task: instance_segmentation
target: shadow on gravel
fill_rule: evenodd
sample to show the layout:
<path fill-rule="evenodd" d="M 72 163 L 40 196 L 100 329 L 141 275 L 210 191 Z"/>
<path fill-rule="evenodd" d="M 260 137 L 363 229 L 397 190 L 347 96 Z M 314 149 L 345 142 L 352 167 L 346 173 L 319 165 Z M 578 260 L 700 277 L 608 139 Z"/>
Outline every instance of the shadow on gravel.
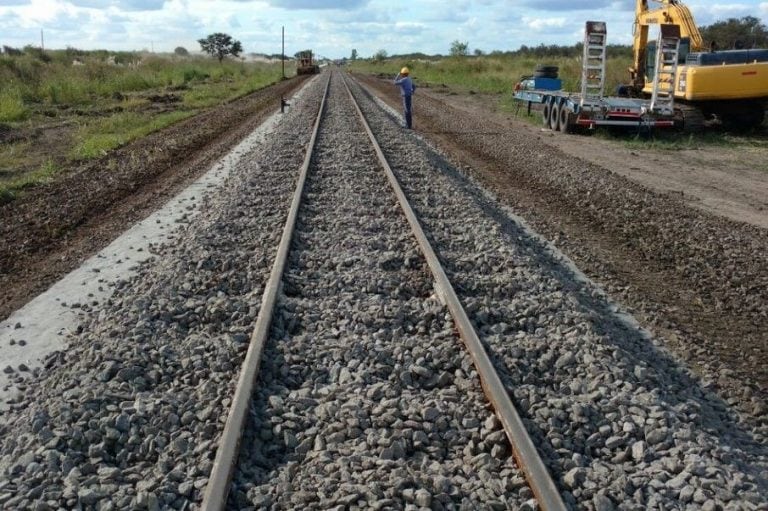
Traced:
<path fill-rule="evenodd" d="M 658 392 L 655 396 L 655 403 L 667 410 L 688 414 L 695 438 L 698 432 L 719 437 L 721 446 L 734 451 L 729 464 L 755 476 L 762 491 L 768 490 L 768 476 L 747 460 L 738 451 L 751 454 L 753 460 L 759 457 L 768 457 L 768 446 L 759 442 L 739 421 L 735 411 L 717 395 L 705 387 L 700 380 L 692 376 L 687 368 L 670 354 L 658 348 L 647 333 L 630 324 L 612 310 L 613 305 L 605 296 L 594 296 L 594 285 L 585 282 L 582 275 L 553 251 L 552 247 L 525 228 L 473 181 L 421 139 L 412 136 L 412 144 L 426 155 L 430 165 L 441 172 L 470 197 L 476 206 L 499 226 L 506 243 L 521 246 L 525 255 L 530 256 L 537 265 L 540 272 L 561 284 L 563 291 L 576 298 L 582 310 L 586 311 L 596 332 L 604 336 L 603 341 L 607 344 L 613 344 L 628 367 L 640 366 L 648 368 L 646 375 L 637 379 L 628 374 L 625 381 L 638 381 L 637 387 L 645 386 Z M 521 413 L 532 436 L 546 458 L 552 460 L 560 457 L 531 417 L 525 413 Z M 512 396 L 513 380 L 500 355 L 488 350 Z M 389 149 L 382 142 L 382 149 L 397 174 L 402 148 Z M 558 476 L 560 486 L 565 488 L 560 467 L 549 462 L 549 468 Z M 385 110 L 387 116 L 393 120 L 392 130 L 396 129 L 400 119 Z M 613 422 L 604 416 L 599 416 L 595 419 L 602 424 Z M 367 89 L 362 89 L 362 94 L 370 101 L 375 101 Z M 425 224 L 418 204 L 412 206 Z M 487 334 L 480 336 L 488 349 Z M 427 231 L 430 242 L 435 243 L 434 237 Z M 435 250 L 442 259 L 439 248 L 435 245 Z M 477 327 L 477 319 L 470 316 Z M 409 167 L 401 163 L 400 169 Z"/>

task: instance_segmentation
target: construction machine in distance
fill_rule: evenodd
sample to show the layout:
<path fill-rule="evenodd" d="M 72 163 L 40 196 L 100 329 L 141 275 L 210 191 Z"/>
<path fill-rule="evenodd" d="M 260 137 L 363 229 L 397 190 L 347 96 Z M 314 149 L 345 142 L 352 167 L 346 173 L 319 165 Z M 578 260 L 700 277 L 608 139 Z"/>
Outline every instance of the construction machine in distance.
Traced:
<path fill-rule="evenodd" d="M 319 73 L 319 66 L 315 63 L 313 58 L 313 54 L 311 50 L 299 52 L 297 56 L 296 72 L 298 76 L 299 75 L 315 74 Z"/>
<path fill-rule="evenodd" d="M 640 97 L 651 97 L 655 79 L 656 54 L 655 41 L 648 40 L 650 26 L 678 25 L 681 35 L 678 53 L 678 64 L 673 80 L 675 105 L 679 120 L 686 131 L 698 131 L 708 124 L 720 123 L 727 128 L 738 130 L 754 128 L 763 122 L 768 102 L 768 49 L 737 49 L 714 52 L 714 44 L 706 47 L 689 8 L 677 0 L 652 0 L 661 5 L 655 8 L 649 8 L 649 0 L 636 0 L 633 53 L 633 66 L 629 69 L 631 83 L 623 92 Z"/>

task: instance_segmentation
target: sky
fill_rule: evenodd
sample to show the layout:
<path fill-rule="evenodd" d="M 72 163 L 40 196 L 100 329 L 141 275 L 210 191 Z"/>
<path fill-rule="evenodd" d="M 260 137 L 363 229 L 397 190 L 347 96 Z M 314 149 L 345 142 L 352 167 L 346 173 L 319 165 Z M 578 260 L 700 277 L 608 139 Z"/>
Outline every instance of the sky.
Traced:
<path fill-rule="evenodd" d="M 285 27 L 286 55 L 309 47 L 321 56 L 332 58 L 349 57 L 353 48 L 362 57 L 368 57 L 383 49 L 390 55 L 415 52 L 447 54 L 453 41 L 467 42 L 470 51 L 514 50 L 523 45 L 555 44 L 570 45 L 581 40 L 585 20 L 608 21 L 608 43 L 631 44 L 634 0 L 245 0 L 0 0 L 0 45 L 19 47 L 29 44 L 40 46 L 42 29 L 46 49 L 71 47 L 87 49 L 171 51 L 179 45 L 194 53 L 200 50 L 197 40 L 215 32 L 225 32 L 241 42 L 246 53 L 280 54 L 281 50 L 281 27 Z M 699 26 L 734 17 L 755 16 L 768 25 L 768 0 L 737 0 L 733 2 L 686 1 Z"/>

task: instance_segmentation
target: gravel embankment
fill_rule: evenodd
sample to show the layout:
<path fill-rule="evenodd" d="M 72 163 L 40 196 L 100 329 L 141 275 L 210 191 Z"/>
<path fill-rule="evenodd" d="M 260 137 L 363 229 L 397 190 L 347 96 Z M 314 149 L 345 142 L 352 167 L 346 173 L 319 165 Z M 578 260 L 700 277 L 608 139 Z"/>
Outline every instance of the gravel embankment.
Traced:
<path fill-rule="evenodd" d="M 764 425 L 768 424 L 768 331 L 765 327 L 768 308 L 768 231 L 714 216 L 692 208 L 674 195 L 658 193 L 605 168 L 567 154 L 547 144 L 547 134 L 538 135 L 480 109 L 470 109 L 425 88 L 417 98 L 417 128 L 464 164 L 466 170 L 579 264 L 580 268 L 638 314 L 644 325 L 662 335 L 666 343 L 701 373 L 707 386 L 717 389 L 724 399 Z M 394 103 L 396 95 L 390 82 L 367 78 L 366 82 Z M 631 157 L 625 165 L 633 166 Z"/>
<path fill-rule="evenodd" d="M 49 358 L 45 369 L 26 383 L 26 391 L 13 405 L 13 409 L 0 419 L 0 509 L 182 509 L 199 500 L 211 467 L 215 444 L 221 431 L 237 373 L 259 307 L 263 284 L 268 276 L 310 130 L 321 92 L 317 82 L 290 110 L 265 143 L 243 157 L 226 184 L 206 200 L 203 209 L 173 246 L 158 247 L 156 260 L 142 267 L 137 278 L 118 284 L 114 297 L 104 307 L 91 311 L 80 334 L 71 336 L 69 349 Z"/>
<path fill-rule="evenodd" d="M 285 280 L 285 295 L 278 307 L 260 375 L 229 508 L 326 509 L 531 509 L 535 504 L 531 491 L 510 457 L 505 434 L 488 407 L 470 359 L 456 333 L 448 310 L 433 295 L 433 280 L 345 90 L 339 72 L 333 76 L 327 114 L 320 128 L 316 158 L 310 172 Z"/>
<path fill-rule="evenodd" d="M 391 164 L 431 237 L 469 313 L 499 364 L 503 376 L 569 502 L 585 509 L 765 509 L 768 492 L 768 433 L 766 426 L 742 423 L 736 412 L 662 347 L 619 322 L 601 292 L 575 279 L 573 272 L 514 222 L 498 204 L 488 198 L 477 186 L 416 137 L 397 128 L 397 122 L 358 90 L 358 95 Z"/>

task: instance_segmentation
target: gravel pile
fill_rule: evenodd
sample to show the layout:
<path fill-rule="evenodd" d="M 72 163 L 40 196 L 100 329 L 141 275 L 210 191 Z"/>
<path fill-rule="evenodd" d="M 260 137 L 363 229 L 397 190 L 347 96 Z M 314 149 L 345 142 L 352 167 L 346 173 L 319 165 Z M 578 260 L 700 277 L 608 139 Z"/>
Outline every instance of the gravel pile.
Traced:
<path fill-rule="evenodd" d="M 582 509 L 765 509 L 768 492 L 768 439 L 765 428 L 742 423 L 733 409 L 653 341 L 620 322 L 601 292 L 582 282 L 542 244 L 528 234 L 474 184 L 413 135 L 397 128 L 397 122 L 358 89 L 356 93 L 390 162 L 444 262 L 447 271 L 479 332 L 498 362 L 500 371 L 569 503 Z"/>
<path fill-rule="evenodd" d="M 510 457 L 505 434 L 488 407 L 470 359 L 456 335 L 448 311 L 433 295 L 433 280 L 337 73 L 333 78 L 327 112 L 320 129 L 317 152 L 309 177 L 284 284 L 285 295 L 277 308 L 270 341 L 267 346 L 230 499 L 230 508 L 325 509 L 532 509 L 535 505 L 531 491 Z"/>
<path fill-rule="evenodd" d="M 52 355 L 39 375 L 26 383 L 26 391 L 0 421 L 0 509 L 190 509 L 190 503 L 199 502 L 212 464 L 213 450 L 222 429 L 237 373 L 259 306 L 262 289 L 269 273 L 311 127 L 306 119 L 314 117 L 322 91 L 317 81 L 292 107 L 267 141 L 242 158 L 226 184 L 206 199 L 201 211 L 173 246 L 157 247 L 157 258 L 141 268 L 137 278 L 119 283 L 112 299 L 104 307 L 91 309 L 81 333 L 72 337 L 68 351 Z"/>

